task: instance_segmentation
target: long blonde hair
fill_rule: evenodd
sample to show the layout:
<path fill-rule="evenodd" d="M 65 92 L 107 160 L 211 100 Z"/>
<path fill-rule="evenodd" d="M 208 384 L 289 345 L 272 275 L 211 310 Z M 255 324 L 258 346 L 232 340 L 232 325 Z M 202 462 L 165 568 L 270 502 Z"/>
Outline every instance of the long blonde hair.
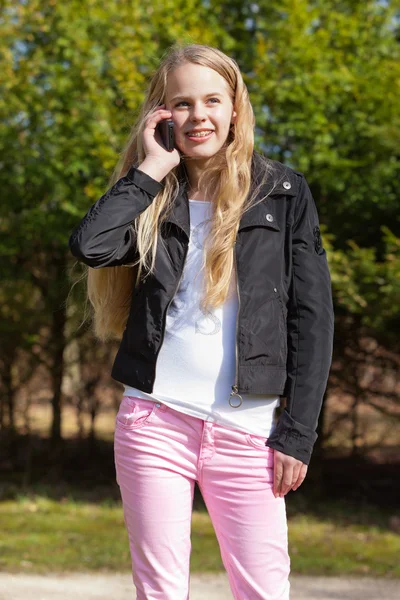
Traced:
<path fill-rule="evenodd" d="M 205 285 L 202 303 L 204 310 L 221 305 L 227 297 L 234 259 L 233 250 L 241 216 L 251 205 L 255 195 L 273 171 L 270 161 L 262 155 L 258 155 L 264 165 L 262 177 L 250 198 L 249 192 L 252 186 L 252 164 L 255 120 L 247 89 L 237 63 L 218 49 L 198 44 L 181 45 L 175 44 L 168 50 L 150 81 L 142 108 L 109 183 L 109 187 L 126 174 L 132 165 L 139 166 L 145 158 L 142 137 L 147 118 L 165 99 L 168 74 L 185 63 L 192 63 L 213 69 L 227 81 L 233 106 L 237 114 L 235 124 L 231 126 L 226 142 L 201 175 L 198 184 L 207 197 L 212 197 L 213 214 L 203 256 L 204 280 Z M 164 186 L 147 209 L 138 216 L 132 224 L 137 235 L 138 260 L 128 268 L 123 266 L 94 269 L 88 267 L 82 278 L 87 277 L 87 297 L 94 310 L 94 332 L 96 337 L 103 341 L 113 338 L 121 339 L 129 314 L 133 288 L 138 284 L 143 272 L 147 275 L 153 272 L 160 226 L 172 208 L 179 189 L 183 165 L 186 157 L 181 155 L 181 164 L 170 171 L 163 181 Z"/>

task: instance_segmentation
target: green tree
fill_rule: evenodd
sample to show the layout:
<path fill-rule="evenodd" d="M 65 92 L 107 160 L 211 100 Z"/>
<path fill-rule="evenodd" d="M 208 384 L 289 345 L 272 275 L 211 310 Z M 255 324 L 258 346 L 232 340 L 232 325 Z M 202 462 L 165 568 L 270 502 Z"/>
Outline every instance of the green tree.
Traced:
<path fill-rule="evenodd" d="M 0 218 L 1 277 L 6 284 L 2 290 L 3 317 L 0 337 L 7 340 L 7 352 L 3 354 L 2 373 L 9 373 L 22 345 L 42 345 L 40 355 L 53 375 L 53 439 L 61 437 L 61 385 L 65 362 L 65 348 L 70 339 L 65 302 L 71 283 L 69 270 L 73 264 L 67 245 L 69 234 L 91 205 L 104 191 L 143 98 L 148 79 L 166 48 L 175 42 L 194 42 L 215 45 L 236 59 L 243 72 L 255 111 L 257 148 L 305 173 L 310 183 L 321 217 L 332 270 L 337 318 L 350 318 L 349 336 L 358 335 L 361 326 L 387 346 L 394 344 L 392 332 L 398 324 L 399 302 L 398 292 L 399 222 L 397 207 L 397 184 L 399 173 L 400 106 L 398 102 L 400 74 L 399 47 L 399 2 L 320 0 L 263 0 L 249 4 L 241 0 L 169 0 L 164 2 L 113 0 L 105 4 L 99 0 L 60 2 L 53 0 L 2 0 L 0 29 L 0 183 L 2 187 L 2 210 Z M 24 291 L 16 302 L 17 288 Z M 45 327 L 48 335 L 37 335 Z"/>
<path fill-rule="evenodd" d="M 53 412 L 52 439 L 59 439 L 61 434 L 61 383 L 64 371 L 64 353 L 67 340 L 65 329 L 67 319 L 65 301 L 70 286 L 69 271 L 71 260 L 67 243 L 70 233 L 92 203 L 103 193 L 143 98 L 148 78 L 168 46 L 177 41 L 200 41 L 213 45 L 221 45 L 228 35 L 203 4 L 195 0 L 180 0 L 161 3 L 112 0 L 106 4 L 98 0 L 59 2 L 52 0 L 13 1 L 3 0 L 0 27 L 0 147 L 2 202 L 0 253 L 2 257 L 1 273 L 3 280 L 25 280 L 39 292 L 50 333 L 46 349 L 53 381 Z M 8 332 L 10 345 L 20 339 Z M 22 326 L 29 328 L 31 324 L 28 319 Z"/>
<path fill-rule="evenodd" d="M 400 79 L 399 2 L 325 0 L 321 1 L 298 0 L 262 1 L 258 2 L 253 24 L 255 49 L 249 57 L 249 85 L 256 110 L 260 142 L 268 153 L 304 172 L 310 181 L 322 217 L 336 237 L 336 245 L 345 248 L 348 238 L 366 247 L 376 246 L 380 256 L 383 251 L 381 225 L 390 225 L 394 234 L 400 236 L 397 200 L 398 196 L 400 124 L 399 85 Z"/>

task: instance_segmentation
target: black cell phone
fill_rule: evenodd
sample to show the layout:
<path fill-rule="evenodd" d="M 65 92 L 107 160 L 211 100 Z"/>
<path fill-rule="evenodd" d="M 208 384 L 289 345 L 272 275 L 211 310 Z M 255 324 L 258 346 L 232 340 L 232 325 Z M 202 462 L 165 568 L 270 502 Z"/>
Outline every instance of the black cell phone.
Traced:
<path fill-rule="evenodd" d="M 175 147 L 174 126 L 174 122 L 170 119 L 164 119 L 159 122 L 156 128 L 160 133 L 161 138 L 162 142 L 165 147 L 167 151 L 172 151 Z"/>

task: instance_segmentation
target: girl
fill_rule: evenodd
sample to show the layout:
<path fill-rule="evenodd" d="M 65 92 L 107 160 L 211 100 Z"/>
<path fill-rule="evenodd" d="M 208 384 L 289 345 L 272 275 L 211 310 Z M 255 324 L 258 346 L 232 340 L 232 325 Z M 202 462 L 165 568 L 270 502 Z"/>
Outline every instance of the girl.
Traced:
<path fill-rule="evenodd" d="M 172 46 L 151 80 L 138 122 L 133 130 L 108 191 L 93 205 L 72 234 L 69 243 L 72 254 L 88 266 L 88 296 L 94 308 L 95 333 L 102 341 L 114 335 L 121 339 L 111 376 L 125 386 L 116 422 L 114 444 L 116 473 L 129 537 L 133 576 L 138 599 L 183 600 L 189 598 L 190 532 L 194 486 L 197 481 L 214 527 L 234 599 L 288 600 L 290 563 L 288 552 L 285 494 L 303 483 L 316 437 L 316 428 L 332 356 L 333 318 L 330 277 L 314 201 L 303 175 L 254 151 L 254 117 L 248 93 L 236 62 L 215 48 L 201 45 Z M 169 152 L 162 143 L 157 126 L 164 118 L 174 121 L 175 148 Z M 276 424 L 273 417 L 283 395 L 287 404 Z"/>

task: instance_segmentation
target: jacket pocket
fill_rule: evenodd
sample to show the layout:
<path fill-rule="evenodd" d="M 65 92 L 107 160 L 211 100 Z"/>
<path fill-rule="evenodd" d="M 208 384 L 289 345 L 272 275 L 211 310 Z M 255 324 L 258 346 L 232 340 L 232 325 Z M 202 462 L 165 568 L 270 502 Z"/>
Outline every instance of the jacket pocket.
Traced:
<path fill-rule="evenodd" d="M 250 364 L 286 366 L 287 342 L 285 308 L 279 294 L 276 293 L 268 299 L 247 319 L 243 319 L 243 330 L 245 338 L 244 351 L 244 358 L 245 362 Z"/>

